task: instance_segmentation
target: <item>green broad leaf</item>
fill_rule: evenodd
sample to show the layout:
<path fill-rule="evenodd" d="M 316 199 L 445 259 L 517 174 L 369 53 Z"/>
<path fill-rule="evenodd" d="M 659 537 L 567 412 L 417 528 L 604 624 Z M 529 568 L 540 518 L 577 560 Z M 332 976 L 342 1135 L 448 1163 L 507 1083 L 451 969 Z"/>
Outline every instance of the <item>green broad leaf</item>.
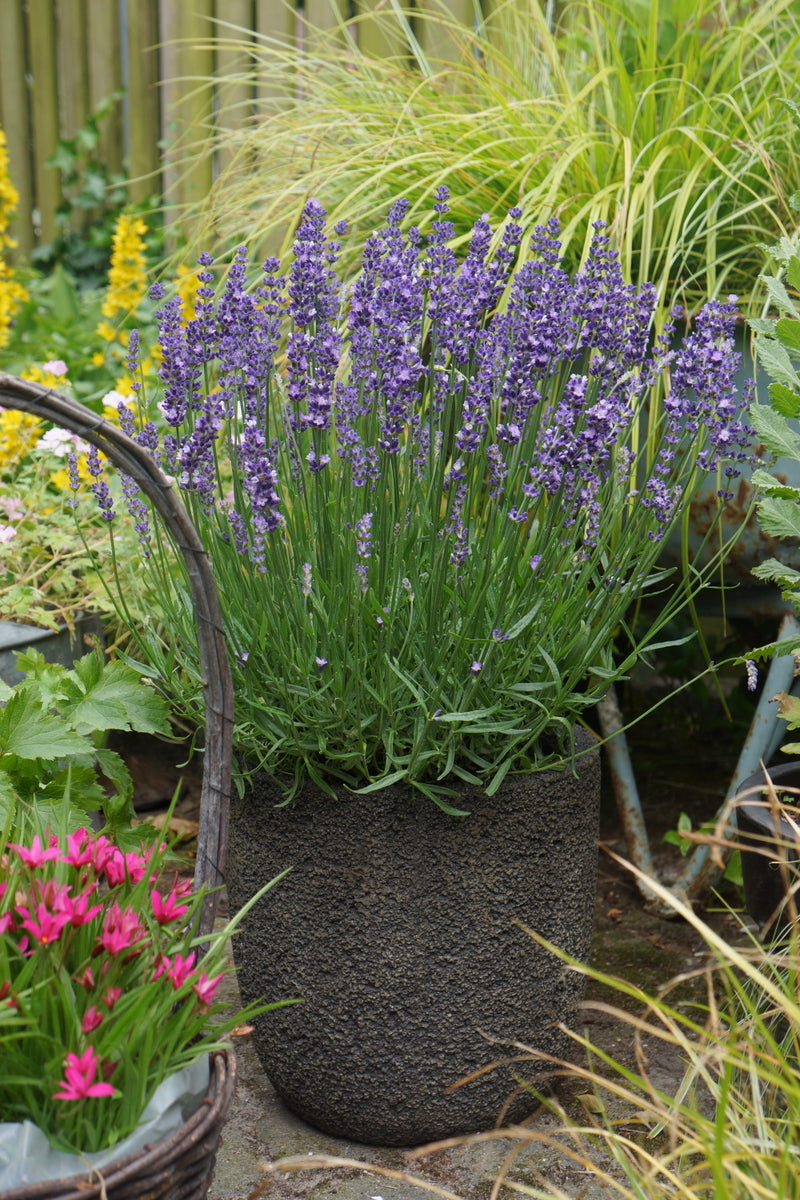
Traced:
<path fill-rule="evenodd" d="M 755 661 L 760 661 L 786 655 L 794 657 L 800 656 L 800 645 L 795 637 L 791 639 L 783 639 L 758 647 L 749 650 L 747 657 Z M 745 659 L 737 660 L 739 665 L 743 665 Z"/>
<path fill-rule="evenodd" d="M 759 364 L 773 381 L 782 383 L 792 388 L 796 388 L 799 382 L 797 371 L 794 366 L 785 347 L 777 339 L 758 335 L 755 340 L 755 355 Z"/>
<path fill-rule="evenodd" d="M 98 768 L 121 796 L 128 801 L 133 795 L 133 781 L 125 762 L 117 752 L 105 748 L 101 748 L 96 751 L 96 759 Z"/>
<path fill-rule="evenodd" d="M 762 561 L 752 568 L 752 572 L 755 576 L 767 580 L 772 580 L 780 578 L 800 582 L 800 571 L 787 565 L 774 558 L 770 558 Z"/>
<path fill-rule="evenodd" d="M 786 268 L 788 281 L 793 288 L 800 290 L 800 257 L 796 254 L 792 254 L 788 259 Z"/>
<path fill-rule="evenodd" d="M 102 810 L 108 795 L 97 781 L 96 773 L 87 756 L 87 763 L 71 763 L 68 768 L 55 772 L 47 782 L 35 792 L 34 799 L 39 810 L 44 802 L 54 808 L 63 807 L 65 802 L 85 819 L 85 813 Z"/>
<path fill-rule="evenodd" d="M 793 731 L 800 728 L 800 698 L 794 696 L 785 692 L 778 692 L 774 699 L 779 704 L 778 714 L 781 719 L 785 721 L 788 729 Z"/>
<path fill-rule="evenodd" d="M 752 404 L 750 415 L 759 437 L 769 451 L 779 457 L 800 458 L 800 438 L 790 427 L 785 418 L 766 405 Z"/>
<path fill-rule="evenodd" d="M 0 755 L 13 755 L 22 759 L 39 759 L 52 762 L 60 758 L 79 755 L 87 753 L 87 741 L 65 725 L 63 720 L 44 711 L 39 701 L 29 691 L 22 689 L 11 696 L 0 715 Z"/>
<path fill-rule="evenodd" d="M 782 745 L 780 748 L 783 753 L 790 754 L 800 754 L 800 742 L 792 742 Z"/>
<path fill-rule="evenodd" d="M 761 277 L 767 288 L 770 297 L 777 308 L 782 312 L 795 312 L 795 306 L 793 301 L 782 281 L 773 276 L 763 276 Z"/>
<path fill-rule="evenodd" d="M 747 320 L 747 324 L 752 331 L 757 334 L 762 334 L 768 337 L 774 336 L 776 321 L 766 318 L 752 318 Z"/>
<path fill-rule="evenodd" d="M 779 538 L 791 537 L 800 540 L 800 509 L 797 504 L 790 500 L 769 497 L 765 497 L 758 505 L 759 522 L 762 528 L 768 535 Z"/>
<path fill-rule="evenodd" d="M 53 312 L 62 323 L 80 323 L 80 313 L 75 290 L 63 266 L 59 262 L 52 272 L 50 298 Z"/>
<path fill-rule="evenodd" d="M 169 733 L 168 708 L 164 700 L 153 691 L 143 686 L 138 674 L 124 663 L 116 661 L 103 663 L 98 654 L 88 654 L 78 661 L 71 675 L 75 682 L 67 711 L 74 726 L 79 730 L 98 731 L 113 729 L 128 729 L 148 733 Z"/>
<path fill-rule="evenodd" d="M 752 484 L 757 490 L 762 491 L 767 495 L 794 501 L 800 504 L 800 489 L 782 482 L 765 470 L 758 468 L 752 473 Z"/>
<path fill-rule="evenodd" d="M 794 419 L 800 416 L 800 393 L 781 383 L 774 382 L 769 385 L 769 394 L 772 407 L 780 414 L 789 419 Z"/>
<path fill-rule="evenodd" d="M 0 829 L 7 827 L 14 817 L 19 800 L 12 777 L 5 770 L 0 770 Z"/>
<path fill-rule="evenodd" d="M 791 350 L 800 352 L 800 320 L 787 317 L 782 317 L 777 321 L 776 328 L 776 333 L 782 345 Z"/>

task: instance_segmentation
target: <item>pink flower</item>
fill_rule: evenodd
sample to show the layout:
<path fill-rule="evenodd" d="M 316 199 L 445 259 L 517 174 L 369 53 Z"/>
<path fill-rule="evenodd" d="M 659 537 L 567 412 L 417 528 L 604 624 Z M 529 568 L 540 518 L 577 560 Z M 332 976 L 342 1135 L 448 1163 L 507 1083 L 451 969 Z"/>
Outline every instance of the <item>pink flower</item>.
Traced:
<path fill-rule="evenodd" d="M 112 1010 L 117 1001 L 122 994 L 122 988 L 115 986 L 109 986 L 103 998 L 103 1002 L 109 1010 Z"/>
<path fill-rule="evenodd" d="M 95 849 L 90 832 L 86 828 L 81 828 L 67 836 L 67 853 L 62 856 L 62 861 L 76 868 L 93 863 Z"/>
<path fill-rule="evenodd" d="M 168 959 L 164 959 L 164 968 L 176 991 L 186 982 L 195 966 L 196 954 L 193 952 L 184 958 L 180 953 L 176 953 L 171 963 Z"/>
<path fill-rule="evenodd" d="M 75 981 L 78 985 L 83 987 L 87 991 L 94 989 L 95 985 L 95 979 L 91 967 L 87 966 L 81 974 L 76 977 Z"/>
<path fill-rule="evenodd" d="M 65 1060 L 65 1079 L 58 1083 L 64 1089 L 53 1094 L 53 1099 L 78 1100 L 89 1097 L 110 1096 L 114 1094 L 114 1088 L 107 1082 L 94 1082 L 99 1064 L 98 1056 L 90 1045 L 81 1057 L 69 1052 Z"/>
<path fill-rule="evenodd" d="M 17 530 L 15 526 L 11 525 L 0 525 L 0 544 L 4 544 L 10 542 L 17 535 Z"/>
<path fill-rule="evenodd" d="M 113 903 L 104 918 L 103 929 L 98 945 L 95 949 L 95 953 L 99 953 L 99 948 L 105 949 L 109 954 L 116 954 L 124 950 L 129 949 L 145 937 L 146 932 L 139 922 L 138 914 L 132 909 L 122 909 L 117 903 Z"/>
<path fill-rule="evenodd" d="M 103 1019 L 103 1015 L 93 1004 L 86 1012 L 81 1023 L 81 1028 L 84 1033 L 89 1033 L 98 1027 L 101 1023 Z"/>
<path fill-rule="evenodd" d="M 177 903 L 179 896 L 178 887 L 173 887 L 168 895 L 164 899 L 156 889 L 151 892 L 151 902 L 154 917 L 160 925 L 164 925 L 177 919 L 188 911 L 188 905 L 181 905 Z"/>
<path fill-rule="evenodd" d="M 147 867 L 147 860 L 134 852 L 123 854 L 116 850 L 113 855 L 109 855 L 103 869 L 109 884 L 115 886 L 125 883 L 127 879 L 136 884 L 144 877 Z"/>
<path fill-rule="evenodd" d="M 24 516 L 25 512 L 25 506 L 19 497 L 8 497 L 3 500 L 3 506 L 5 509 L 8 520 L 15 520 Z"/>
<path fill-rule="evenodd" d="M 42 365 L 42 369 L 53 375 L 61 377 L 67 374 L 68 368 L 63 360 L 50 360 Z"/>
<path fill-rule="evenodd" d="M 217 976 L 210 980 L 204 971 L 201 973 L 197 981 L 192 984 L 193 989 L 202 1007 L 207 1008 L 212 1000 L 220 984 L 226 975 L 224 971 Z"/>
<path fill-rule="evenodd" d="M 47 861 L 61 857 L 57 846 L 49 846 L 46 850 L 42 845 L 38 835 L 34 835 L 30 848 L 19 844 L 8 843 L 7 848 L 16 852 L 26 867 L 37 867 Z"/>
<path fill-rule="evenodd" d="M 26 930 L 39 944 L 44 945 L 58 941 L 64 928 L 69 922 L 69 916 L 63 912 L 53 912 L 42 902 L 36 904 L 33 912 L 24 906 L 17 906 L 17 912 L 24 918 L 20 923 L 20 927 Z"/>
<path fill-rule="evenodd" d="M 0 914 L 0 936 L 13 928 L 14 922 L 12 913 L 9 912 L 4 914 Z"/>
<path fill-rule="evenodd" d="M 85 925 L 102 911 L 102 904 L 97 904 L 89 908 L 89 899 L 96 887 L 95 883 L 85 892 L 80 894 L 74 898 L 70 897 L 66 911 L 70 922 L 74 927 Z"/>

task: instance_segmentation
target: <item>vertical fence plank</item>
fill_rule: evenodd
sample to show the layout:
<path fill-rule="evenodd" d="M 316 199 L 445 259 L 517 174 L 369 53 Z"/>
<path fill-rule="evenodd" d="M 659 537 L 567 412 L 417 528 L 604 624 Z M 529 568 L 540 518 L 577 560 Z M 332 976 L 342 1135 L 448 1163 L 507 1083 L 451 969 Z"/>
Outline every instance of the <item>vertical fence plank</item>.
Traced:
<path fill-rule="evenodd" d="M 213 35 L 221 40 L 214 53 L 214 73 L 216 80 L 216 113 L 215 130 L 217 146 L 215 165 L 217 170 L 222 170 L 231 161 L 231 151 L 224 135 L 238 129 L 251 116 L 253 95 L 250 55 L 247 48 L 247 43 L 252 33 L 253 12 L 250 0 L 217 0 L 217 17 L 226 24 L 214 24 Z M 239 27 L 232 30 L 227 25 Z"/>
<path fill-rule="evenodd" d="M 3 11 L 3 34 L 0 40 L 0 121 L 6 137 L 10 166 L 11 179 L 19 194 L 17 214 L 9 232 L 17 240 L 17 249 L 8 256 L 14 260 L 29 254 L 34 244 L 34 231 L 32 219 L 34 200 L 33 168 L 28 123 L 28 106 L 29 98 L 25 75 L 26 71 L 25 36 L 22 0 L 6 0 Z"/>
<path fill-rule="evenodd" d="M 160 25 L 162 76 L 162 134 L 164 141 L 164 200 L 179 221 L 180 209 L 202 199 L 209 191 L 212 180 L 212 162 L 206 139 L 211 129 L 212 101 L 211 77 L 213 68 L 213 57 L 209 38 L 212 31 L 212 0 L 182 0 L 178 5 L 161 0 Z"/>
<path fill-rule="evenodd" d="M 408 57 L 409 49 L 404 27 L 393 11 L 387 0 L 358 0 L 357 7 L 358 20 L 356 33 L 359 49 L 369 57 L 380 58 Z"/>
<path fill-rule="evenodd" d="M 344 43 L 344 24 L 348 15 L 348 0 L 306 0 L 302 14 L 298 12 L 298 22 L 297 43 L 300 48 L 313 52 L 319 44 L 330 45 L 333 40 Z M 338 30 L 341 34 L 332 40 L 332 32 Z"/>
<path fill-rule="evenodd" d="M 86 69 L 86 41 L 87 19 L 85 0 L 56 0 L 55 7 L 56 31 L 56 57 L 57 69 L 60 137 L 68 139 L 73 138 L 78 130 L 85 124 L 89 111 L 88 79 Z"/>
<path fill-rule="evenodd" d="M 58 138 L 58 106 L 53 5 L 46 0 L 28 0 L 28 28 L 29 66 L 31 78 L 31 128 L 33 147 L 34 202 L 39 216 L 40 236 L 45 243 L 52 241 L 56 231 L 56 212 L 60 199 L 60 183 L 57 171 L 45 165 L 46 160 L 56 149 Z"/>
<path fill-rule="evenodd" d="M 133 202 L 141 202 L 151 195 L 161 191 L 159 142 L 160 138 L 158 30 L 157 0 L 134 0 L 127 5 L 128 145 L 129 194 Z"/>
<path fill-rule="evenodd" d="M 480 15 L 478 0 L 438 0 L 434 3 L 418 0 L 417 4 L 418 12 L 413 22 L 416 35 L 422 49 L 434 70 L 441 64 L 457 60 L 459 56 L 456 46 L 457 31 L 448 29 L 448 21 L 457 22 L 469 29 L 473 28 Z M 437 20 L 437 15 L 444 19 Z"/>
<path fill-rule="evenodd" d="M 86 18 L 89 107 L 93 111 L 122 87 L 122 74 L 118 4 L 113 0 L 87 0 Z M 102 159 L 111 171 L 118 173 L 122 171 L 124 142 L 121 105 L 116 105 L 101 125 L 100 152 Z"/>
<path fill-rule="evenodd" d="M 297 12 L 293 4 L 286 0 L 256 0 L 254 11 L 254 32 L 267 40 L 264 44 L 273 47 L 277 44 L 288 48 L 296 45 L 297 31 Z M 257 68 L 255 76 L 255 101 L 274 101 L 290 95 L 283 83 L 274 72 Z M 259 40 L 255 38 L 256 55 Z"/>

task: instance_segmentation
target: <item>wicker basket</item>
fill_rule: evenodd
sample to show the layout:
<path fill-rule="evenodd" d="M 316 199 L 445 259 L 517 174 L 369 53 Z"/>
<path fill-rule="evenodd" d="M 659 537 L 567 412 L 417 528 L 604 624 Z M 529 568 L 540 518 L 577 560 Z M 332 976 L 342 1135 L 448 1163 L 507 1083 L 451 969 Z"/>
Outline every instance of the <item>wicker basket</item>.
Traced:
<path fill-rule="evenodd" d="M 124 1157 L 88 1174 L 83 1174 L 31 1184 L 0 1193 L 2 1200 L 104 1200 L 204 1200 L 211 1181 L 220 1134 L 233 1094 L 235 1075 L 235 1060 L 231 1052 L 219 1052 L 212 1055 L 210 1089 L 197 1111 L 173 1135 L 138 1153 Z"/>
<path fill-rule="evenodd" d="M 200 824 L 194 886 L 216 889 L 223 883 L 228 829 L 233 720 L 233 688 L 213 573 L 201 542 L 170 481 L 145 450 L 123 432 L 81 404 L 34 383 L 0 372 L 0 404 L 58 425 L 97 447 L 120 469 L 133 478 L 161 516 L 186 565 L 193 600 L 203 674 L 206 717 Z M 42 1182 L 0 1193 L 0 1200 L 89 1200 L 93 1197 L 114 1200 L 203 1200 L 210 1184 L 220 1132 L 232 1098 L 236 1064 L 231 1051 L 213 1054 L 209 1091 L 194 1115 L 171 1137 L 90 1174 Z M 215 923 L 216 891 L 211 891 L 202 911 L 198 932 L 209 932 Z"/>

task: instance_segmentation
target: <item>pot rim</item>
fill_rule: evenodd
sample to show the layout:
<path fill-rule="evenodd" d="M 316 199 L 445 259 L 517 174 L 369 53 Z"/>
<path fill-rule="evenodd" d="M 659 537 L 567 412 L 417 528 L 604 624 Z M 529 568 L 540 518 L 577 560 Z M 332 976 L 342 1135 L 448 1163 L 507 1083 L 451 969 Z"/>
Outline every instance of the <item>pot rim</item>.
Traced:
<path fill-rule="evenodd" d="M 771 836 L 779 836 L 793 842 L 797 842 L 797 830 L 784 816 L 780 816 L 779 826 L 768 804 L 756 797 L 764 791 L 765 771 L 779 793 L 782 788 L 800 788 L 800 763 L 788 762 L 765 768 L 754 773 L 741 782 L 737 788 L 735 796 L 737 820 L 740 812 L 748 820 Z M 800 794 L 796 802 L 800 808 Z"/>

